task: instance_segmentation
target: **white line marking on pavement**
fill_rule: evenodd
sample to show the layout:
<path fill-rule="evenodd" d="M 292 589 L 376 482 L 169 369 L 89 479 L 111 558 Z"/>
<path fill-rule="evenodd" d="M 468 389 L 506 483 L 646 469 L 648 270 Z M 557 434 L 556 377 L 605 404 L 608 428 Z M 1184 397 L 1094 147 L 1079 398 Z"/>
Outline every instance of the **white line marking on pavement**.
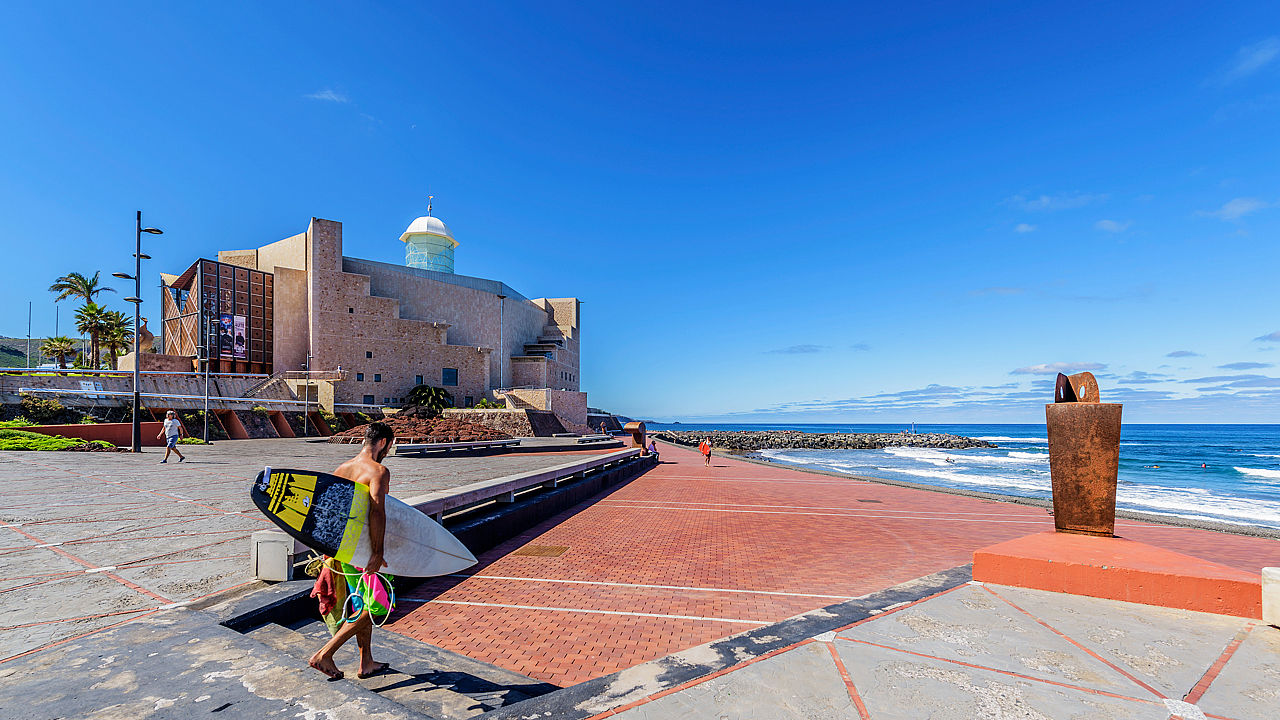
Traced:
<path fill-rule="evenodd" d="M 760 514 L 801 515 L 860 518 L 945 521 L 956 522 L 1004 523 L 1021 524 L 1047 524 L 1052 519 L 1047 517 L 1042 520 L 1009 520 L 970 518 L 889 515 L 857 513 L 795 512 L 757 510 L 737 510 L 710 508 L 697 508 L 662 506 L 648 506 L 628 505 L 623 507 L 634 509 L 642 509 L 680 511 Z M 602 504 L 608 501 L 601 501 Z"/>
<path fill-rule="evenodd" d="M 429 600 L 406 598 L 401 602 L 429 603 L 487 607 L 494 607 L 545 611 L 572 612 L 595 614 L 689 620 L 722 622 L 759 625 L 767 625 L 769 622 L 739 619 L 635 612 L 589 609 L 537 606 L 445 600 Z"/>
<path fill-rule="evenodd" d="M 42 548 L 55 547 L 63 545 L 63 542 L 59 541 L 61 542 L 46 543 L 33 546 L 35 548 Z"/>
<path fill-rule="evenodd" d="M 117 566 L 105 566 L 103 567 L 92 568 L 84 570 L 85 574 L 89 574 L 105 572 L 113 571 L 117 569 Z"/>
<path fill-rule="evenodd" d="M 801 506 L 731 503 L 694 502 L 657 500 L 637 500 L 615 499 L 600 500 L 601 503 L 652 504 L 657 503 L 665 505 L 705 505 L 741 508 L 775 508 L 799 510 L 843 510 L 870 513 L 897 513 L 942 515 L 1006 516 L 1023 517 L 1028 513 L 989 513 L 915 510 L 899 508 L 870 508 L 863 506 L 840 507 L 836 506 Z"/>
<path fill-rule="evenodd" d="M 834 642 L 837 634 L 833 631 L 827 631 L 814 636 L 813 639 L 819 642 Z"/>
<path fill-rule="evenodd" d="M 653 589 L 666 589 L 692 591 L 759 594 L 782 596 L 809 597 L 844 600 L 857 599 L 858 596 L 848 596 L 795 592 L 767 591 L 705 587 L 643 584 L 597 581 L 571 580 L 504 576 L 453 574 L 449 577 L 487 579 L 517 581 L 611 586 Z"/>

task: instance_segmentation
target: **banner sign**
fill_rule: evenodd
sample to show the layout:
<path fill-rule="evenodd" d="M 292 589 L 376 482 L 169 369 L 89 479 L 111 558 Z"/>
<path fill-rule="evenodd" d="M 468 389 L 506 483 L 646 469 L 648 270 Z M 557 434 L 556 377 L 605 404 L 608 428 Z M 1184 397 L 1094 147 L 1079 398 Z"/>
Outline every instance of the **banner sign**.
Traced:
<path fill-rule="evenodd" d="M 247 360 L 246 316 L 240 315 L 236 315 L 234 318 L 234 350 L 233 354 L 236 359 Z"/>
<path fill-rule="evenodd" d="M 224 313 L 219 316 L 218 337 L 219 355 L 222 357 L 232 357 L 234 350 L 234 316 L 228 313 Z"/>

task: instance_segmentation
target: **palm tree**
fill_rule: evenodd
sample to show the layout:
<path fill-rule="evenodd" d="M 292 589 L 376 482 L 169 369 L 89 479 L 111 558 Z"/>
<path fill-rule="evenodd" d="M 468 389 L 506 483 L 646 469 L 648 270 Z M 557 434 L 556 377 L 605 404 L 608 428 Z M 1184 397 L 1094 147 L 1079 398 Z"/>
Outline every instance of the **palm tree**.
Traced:
<path fill-rule="evenodd" d="M 72 272 L 59 278 L 50 286 L 49 291 L 59 293 L 54 302 L 59 302 L 71 297 L 80 297 L 88 304 L 94 303 L 94 297 L 102 292 L 115 292 L 113 288 L 105 286 L 99 287 L 100 271 L 96 271 L 91 278 L 77 272 Z M 93 353 L 96 359 L 97 351 Z"/>
<path fill-rule="evenodd" d="M 115 292 L 113 288 L 104 286 L 99 287 L 100 270 L 90 278 L 78 272 L 73 272 L 59 278 L 50 286 L 49 291 L 59 293 L 54 302 L 59 302 L 70 297 L 78 297 L 84 299 L 86 303 L 93 303 L 96 295 L 102 292 Z"/>
<path fill-rule="evenodd" d="M 67 369 L 66 360 L 68 355 L 74 355 L 76 342 L 72 339 L 64 336 L 59 336 L 46 339 L 39 347 L 39 351 L 43 357 L 56 358 L 59 369 Z"/>
<path fill-rule="evenodd" d="M 105 320 L 99 340 L 102 349 L 108 354 L 112 370 L 118 369 L 118 357 L 131 348 L 134 336 L 131 319 L 122 312 L 114 310 L 110 310 L 105 312 Z"/>
<path fill-rule="evenodd" d="M 92 369 L 100 369 L 100 339 L 109 326 L 110 311 L 104 307 L 93 302 L 89 302 L 76 312 L 75 317 L 77 330 L 90 337 L 90 356 Z"/>

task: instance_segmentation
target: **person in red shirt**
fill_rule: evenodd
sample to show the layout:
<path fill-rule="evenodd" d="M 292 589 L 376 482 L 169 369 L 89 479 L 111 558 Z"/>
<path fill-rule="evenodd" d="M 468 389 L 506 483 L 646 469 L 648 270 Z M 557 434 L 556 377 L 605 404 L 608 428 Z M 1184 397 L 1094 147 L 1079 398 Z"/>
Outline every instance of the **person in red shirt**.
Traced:
<path fill-rule="evenodd" d="M 704 457 L 704 465 L 709 467 L 710 465 L 712 449 L 712 445 L 709 439 L 704 439 L 698 446 Z"/>

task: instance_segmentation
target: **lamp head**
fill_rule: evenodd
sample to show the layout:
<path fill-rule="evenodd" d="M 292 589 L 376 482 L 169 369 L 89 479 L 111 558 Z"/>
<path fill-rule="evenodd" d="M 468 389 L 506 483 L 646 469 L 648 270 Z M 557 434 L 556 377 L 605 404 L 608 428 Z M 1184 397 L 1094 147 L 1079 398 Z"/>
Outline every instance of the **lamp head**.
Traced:
<path fill-rule="evenodd" d="M 163 231 L 157 228 L 151 227 L 146 228 L 142 228 L 142 232 L 150 234 L 159 235 L 163 234 Z"/>
<path fill-rule="evenodd" d="M 133 280 L 134 276 L 126 273 L 120 272 L 112 273 L 112 276 L 118 278 L 128 280 Z"/>
<path fill-rule="evenodd" d="M 144 301 L 140 298 L 134 297 L 127 297 L 122 299 L 126 302 L 138 304 L 142 303 Z"/>

